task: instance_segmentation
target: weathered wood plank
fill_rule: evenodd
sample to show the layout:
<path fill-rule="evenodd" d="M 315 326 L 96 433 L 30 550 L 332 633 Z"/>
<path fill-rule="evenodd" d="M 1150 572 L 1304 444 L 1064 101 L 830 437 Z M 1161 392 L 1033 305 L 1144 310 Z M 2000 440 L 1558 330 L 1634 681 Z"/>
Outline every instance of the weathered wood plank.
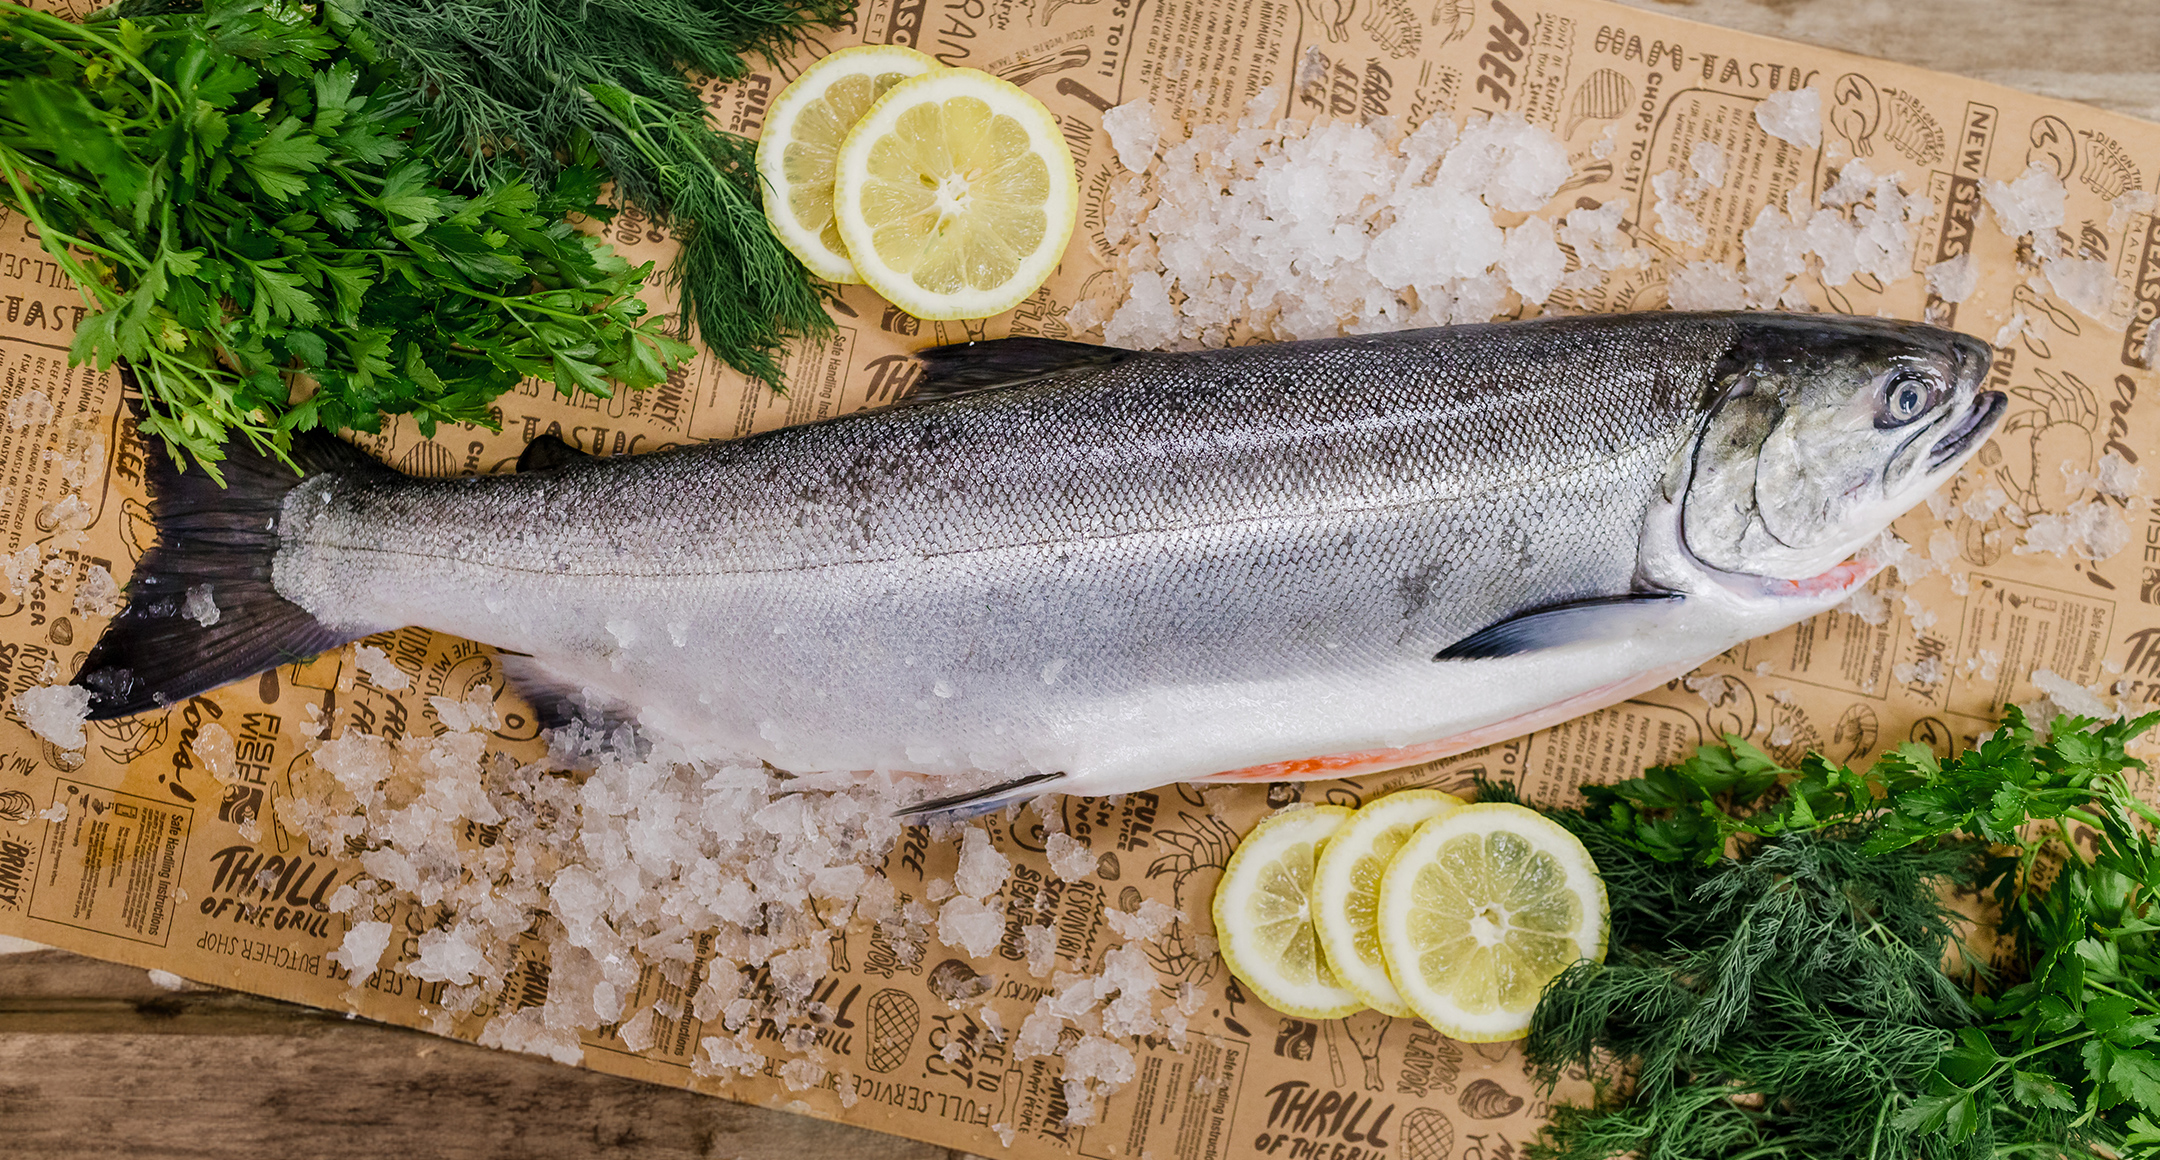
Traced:
<path fill-rule="evenodd" d="M 367 1160 L 404 1155 L 460 1160 L 588 1160 L 592 1158 L 775 1160 L 947 1160 L 947 1150 L 873 1132 L 595 1073 L 246 995 L 205 988 L 173 993 L 151 985 L 145 972 L 53 951 L 0 956 L 0 1151 L 11 1158 L 80 1157 Z"/>
<path fill-rule="evenodd" d="M 2160 4 L 2149 0 L 1655 0 L 1619 0 L 1631 6 L 1748 31 L 1884 58 L 1993 82 L 2044 95 L 2075 100 L 2160 122 Z"/>

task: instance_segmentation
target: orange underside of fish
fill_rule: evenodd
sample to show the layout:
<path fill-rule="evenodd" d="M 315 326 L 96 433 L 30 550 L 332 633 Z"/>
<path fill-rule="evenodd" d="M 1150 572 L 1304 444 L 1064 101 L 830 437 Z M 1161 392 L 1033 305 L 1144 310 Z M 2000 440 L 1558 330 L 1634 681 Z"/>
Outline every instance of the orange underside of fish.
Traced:
<path fill-rule="evenodd" d="M 1613 705 L 1655 688 L 1686 673 L 1703 662 L 1696 661 L 1632 675 L 1544 707 L 1453 736 L 1406 747 L 1348 752 L 1242 768 L 1191 779 L 1199 783 L 1263 782 L 1353 777 L 1437 760 L 1517 737 Z M 1798 580 L 1765 581 L 1765 587 L 1780 596 L 1812 597 L 1856 588 L 1879 570 L 1880 565 L 1849 559 L 1814 577 Z"/>

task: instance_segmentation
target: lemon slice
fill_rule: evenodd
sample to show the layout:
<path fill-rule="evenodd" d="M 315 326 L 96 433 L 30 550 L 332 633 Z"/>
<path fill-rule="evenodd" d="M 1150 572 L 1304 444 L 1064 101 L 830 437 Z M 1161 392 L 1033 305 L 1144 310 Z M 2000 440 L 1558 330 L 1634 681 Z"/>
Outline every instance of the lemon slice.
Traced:
<path fill-rule="evenodd" d="M 1324 952 L 1339 981 L 1367 1005 L 1396 1017 L 1414 1017 L 1415 1012 L 1404 1002 L 1390 980 L 1379 943 L 1377 913 L 1381 876 L 1393 855 L 1422 823 L 1464 806 L 1462 799 L 1441 791 L 1416 789 L 1388 795 L 1367 804 L 1328 839 L 1315 872 L 1314 916 Z"/>
<path fill-rule="evenodd" d="M 865 45 L 838 50 L 816 61 L 781 92 L 770 107 L 756 152 L 756 166 L 768 189 L 767 216 L 777 237 L 814 275 L 832 282 L 855 283 L 862 281 L 842 241 L 832 212 L 837 156 L 849 130 L 879 97 L 901 81 L 943 67 L 927 55 L 900 45 Z"/>
<path fill-rule="evenodd" d="M 1310 888 L 1323 843 L 1353 812 L 1342 806 L 1294 808 L 1266 819 L 1241 841 L 1225 870 L 1213 900 L 1213 917 L 1219 948 L 1232 974 L 1266 1005 L 1282 1013 L 1310 1019 L 1342 1017 L 1363 1008 L 1356 995 L 1341 986 L 1324 958 L 1313 924 Z"/>
<path fill-rule="evenodd" d="M 898 83 L 857 122 L 840 149 L 834 209 L 843 241 L 863 280 L 901 310 L 924 320 L 981 319 L 1013 308 L 1040 287 L 1061 260 L 1076 220 L 1078 197 L 1073 161 L 1057 122 L 1040 102 L 1006 81 L 972 69 L 942 69 Z"/>
<path fill-rule="evenodd" d="M 1465 806 L 1422 824 L 1399 850 L 1381 878 L 1379 939 L 1394 986 L 1420 1017 L 1447 1036 L 1469 1043 L 1522 1038 L 1546 983 L 1583 958 L 1603 961 L 1608 935 L 1607 896 L 1595 864 L 1579 840 L 1557 824 L 1524 807 L 1500 802 Z"/>

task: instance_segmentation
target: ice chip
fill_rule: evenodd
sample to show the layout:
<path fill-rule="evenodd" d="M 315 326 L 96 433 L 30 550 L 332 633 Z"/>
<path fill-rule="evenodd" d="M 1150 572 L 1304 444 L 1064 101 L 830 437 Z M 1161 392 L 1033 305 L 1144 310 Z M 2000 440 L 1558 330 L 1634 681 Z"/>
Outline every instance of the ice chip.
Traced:
<path fill-rule="evenodd" d="M 410 684 L 410 678 L 383 650 L 367 645 L 358 645 L 354 655 L 355 665 L 375 688 L 386 692 L 406 689 Z M 211 610 L 212 619 L 204 624 L 215 623 L 216 611 L 213 604 Z M 208 601 L 207 585 L 205 585 L 205 601 Z M 191 605 L 193 600 L 193 589 L 190 593 Z"/>
<path fill-rule="evenodd" d="M 1566 269 L 1566 254 L 1559 248 L 1551 222 L 1533 216 L 1507 233 L 1502 260 L 1511 288 L 1527 302 L 1541 306 L 1559 286 Z"/>
<path fill-rule="evenodd" d="M 1005 884 L 1012 862 L 997 850 L 984 830 L 978 827 L 970 827 L 964 834 L 958 868 L 954 876 L 954 887 L 960 894 L 979 899 L 995 893 Z"/>
<path fill-rule="evenodd" d="M 1977 287 L 1979 272 L 1969 253 L 1961 253 L 1953 257 L 1933 264 L 1927 268 L 1926 276 L 1929 293 L 1948 303 L 1956 304 L 1965 301 Z"/>
<path fill-rule="evenodd" d="M 543 1011 L 528 1008 L 506 1015 L 498 1015 L 483 1028 L 477 1042 L 482 1046 L 539 1055 L 569 1066 L 577 1066 L 583 1062 L 583 1047 L 576 1029 L 572 1027 L 551 1027 L 545 1021 Z"/>
<path fill-rule="evenodd" d="M 2117 708 L 2110 706 L 2085 687 L 2046 668 L 2040 668 L 2031 674 L 2031 683 L 2050 699 L 2063 713 L 2106 720 L 2119 718 L 2121 714 Z"/>
<path fill-rule="evenodd" d="M 1690 151 L 1689 164 L 1693 179 L 1703 190 L 1715 190 L 1723 187 L 1728 169 L 1728 163 L 1724 149 L 1714 142 L 1705 140 L 1697 142 Z"/>
<path fill-rule="evenodd" d="M 186 591 L 181 614 L 205 628 L 213 626 L 221 619 L 221 611 L 216 603 L 213 584 L 207 583 L 190 586 Z"/>
<path fill-rule="evenodd" d="M 204 722 L 197 730 L 191 748 L 194 755 L 215 780 L 227 784 L 236 784 L 239 780 L 236 764 L 237 749 L 235 740 L 229 730 L 217 722 Z"/>
<path fill-rule="evenodd" d="M 2053 230 L 2064 225 L 2067 195 L 2065 186 L 2041 161 L 2035 160 L 2021 176 L 2009 183 L 1983 178 L 1981 182 L 1982 193 L 2003 232 L 2013 237 L 2046 232 L 2051 238 Z"/>
<path fill-rule="evenodd" d="M 339 949 L 328 953 L 325 958 L 338 963 L 351 974 L 356 985 L 376 970 L 383 954 L 389 946 L 393 932 L 392 924 L 388 922 L 367 921 L 355 923 L 348 931 Z"/>
<path fill-rule="evenodd" d="M 1047 996 L 1038 1000 L 1036 1006 L 1024 1019 L 1013 1043 L 1013 1058 L 1018 1063 L 1037 1056 L 1055 1055 L 1061 1042 L 1063 1020 L 1051 1010 L 1052 1000 Z"/>
<path fill-rule="evenodd" d="M 1764 132 L 1779 140 L 1808 149 L 1818 148 L 1822 140 L 1823 101 L 1819 90 L 1811 87 L 1785 92 L 1775 93 L 1763 99 L 1756 108 L 1755 119 Z"/>
<path fill-rule="evenodd" d="M 2063 513 L 2039 513 L 2032 516 L 2021 543 L 2012 550 L 2017 554 L 2051 553 L 2059 557 L 2073 554 L 2086 560 L 2098 561 L 2112 558 L 2129 546 L 2134 534 L 2114 505 L 2098 500 L 2090 500 L 2073 505 Z"/>
<path fill-rule="evenodd" d="M 1062 881 L 1076 881 L 1094 873 L 1099 861 L 1086 844 L 1065 834 L 1051 834 L 1046 840 L 1045 851 L 1051 870 Z"/>
<path fill-rule="evenodd" d="M 87 570 L 84 578 L 78 586 L 73 603 L 73 610 L 76 615 L 90 617 L 110 617 L 121 608 L 121 588 L 104 566 L 93 564 Z"/>
<path fill-rule="evenodd" d="M 986 905 L 976 899 L 961 895 L 946 902 L 939 911 L 938 938 L 947 945 L 961 949 L 974 958 L 984 958 L 995 952 L 1003 936 L 1004 922 L 1002 911 Z"/>
<path fill-rule="evenodd" d="M 2115 451 L 2110 450 L 2103 455 L 2097 465 L 2095 485 L 2102 493 L 2118 498 L 2127 499 L 2139 495 L 2142 478 L 2142 468 L 2131 463 Z"/>
<path fill-rule="evenodd" d="M 1681 196 L 1682 178 L 1675 170 L 1664 170 L 1652 178 L 1652 190 L 1656 198 L 1653 211 L 1657 218 L 1656 232 L 1682 246 L 1695 247 L 1708 243 L 1708 232 L 1696 213 L 1685 204 Z"/>
<path fill-rule="evenodd" d="M 13 707 L 25 724 L 33 733 L 63 750 L 80 750 L 88 743 L 84 728 L 92 693 L 90 689 L 71 685 L 34 686 L 17 695 Z"/>
<path fill-rule="evenodd" d="M 50 422 L 57 412 L 50 399 L 42 390 L 31 389 L 17 396 L 8 403 L 6 414 L 8 426 L 12 428 L 41 425 Z"/>
<path fill-rule="evenodd" d="M 1144 899 L 1136 910 L 1128 912 L 1111 908 L 1104 908 L 1103 917 L 1120 937 L 1129 941 L 1145 941 L 1155 938 L 1178 914 L 1173 908 L 1155 899 Z"/>
<path fill-rule="evenodd" d="M 421 980 L 446 982 L 459 985 L 469 984 L 487 965 L 482 948 L 470 941 L 467 932 L 458 926 L 445 930 L 429 930 L 421 932 L 417 941 L 419 955 L 402 969 Z"/>
<path fill-rule="evenodd" d="M 1105 111 L 1102 116 L 1102 124 L 1122 165 L 1131 172 L 1140 173 L 1145 171 L 1153 159 L 1161 133 L 1153 105 L 1144 98 L 1128 102 Z"/>
<path fill-rule="evenodd" d="M 2107 320 L 2117 314 L 2119 303 L 2127 300 L 2128 292 L 2116 279 L 2111 265 L 2103 260 L 2064 257 L 2042 263 L 2046 280 L 2057 296 L 2072 307 L 2094 319 Z"/>
<path fill-rule="evenodd" d="M 1703 261 L 1684 263 L 1672 272 L 1668 288 L 1668 300 L 1674 310 L 1738 310 L 1747 307 L 1747 294 L 1741 277 L 1733 268 L 1723 263 Z"/>
<path fill-rule="evenodd" d="M 1048 977 L 1055 966 L 1057 957 L 1057 937 L 1055 928 L 1047 924 L 1024 926 L 1021 932 L 1025 966 L 1031 975 L 1038 978 Z"/>

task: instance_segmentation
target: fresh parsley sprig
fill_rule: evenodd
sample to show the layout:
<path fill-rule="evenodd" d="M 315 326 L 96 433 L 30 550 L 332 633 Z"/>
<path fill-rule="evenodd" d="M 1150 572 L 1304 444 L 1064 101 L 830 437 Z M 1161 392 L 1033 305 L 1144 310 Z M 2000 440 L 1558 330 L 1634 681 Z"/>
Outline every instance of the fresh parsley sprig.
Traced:
<path fill-rule="evenodd" d="M 218 0 L 198 12 L 129 17 L 109 10 L 80 24 L 0 1 L 0 174 L 7 197 L 96 311 L 79 326 L 72 355 L 103 367 L 122 362 L 144 398 L 142 429 L 211 470 L 235 434 L 282 455 L 293 432 L 321 427 L 378 430 L 382 414 L 414 414 L 425 434 L 440 422 L 496 424 L 489 403 L 526 376 L 550 380 L 565 394 L 651 386 L 691 355 L 637 297 L 651 268 L 631 266 L 564 220 L 572 213 L 602 216 L 600 171 L 574 158 L 544 195 L 514 180 L 479 190 L 445 186 L 442 162 L 410 142 L 418 117 L 396 109 L 397 81 L 366 39 L 331 10 L 275 0 Z"/>

